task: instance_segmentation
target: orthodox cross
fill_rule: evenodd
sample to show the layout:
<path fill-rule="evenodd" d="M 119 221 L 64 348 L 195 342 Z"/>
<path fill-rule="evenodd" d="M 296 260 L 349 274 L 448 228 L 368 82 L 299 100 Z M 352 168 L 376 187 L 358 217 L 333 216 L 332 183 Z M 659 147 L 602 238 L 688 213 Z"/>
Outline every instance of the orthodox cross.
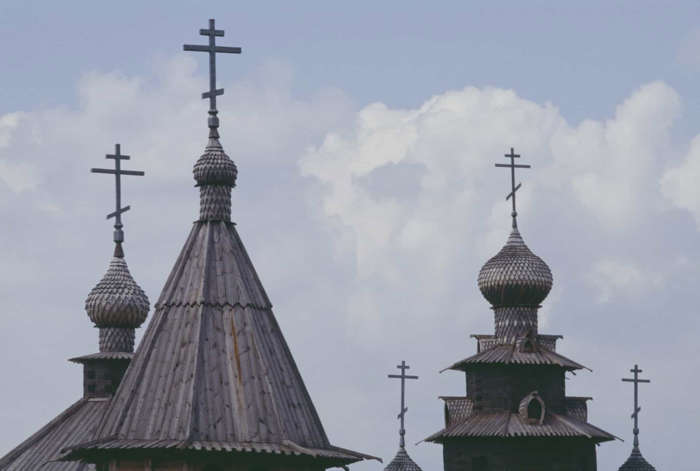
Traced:
<path fill-rule="evenodd" d="M 520 155 L 514 154 L 514 150 L 511 146 L 510 153 L 504 156 L 510 159 L 510 164 L 495 164 L 496 167 L 505 167 L 511 169 L 511 192 L 507 195 L 506 200 L 512 199 L 512 207 L 513 229 L 517 228 L 517 223 L 516 216 L 517 218 L 516 203 L 516 191 L 521 188 L 521 183 L 515 184 L 515 168 L 531 168 L 531 165 L 519 164 L 515 164 L 515 158 L 520 158 Z"/>
<path fill-rule="evenodd" d="M 388 375 L 389 378 L 395 378 L 401 380 L 401 411 L 398 416 L 400 420 L 400 447 L 403 448 L 405 447 L 405 443 L 404 436 L 405 435 L 404 420 L 405 412 L 407 412 L 407 408 L 405 406 L 405 379 L 418 379 L 418 376 L 406 375 L 406 370 L 411 368 L 404 360 L 400 365 L 397 365 L 397 368 L 401 370 L 401 375 Z"/>
<path fill-rule="evenodd" d="M 183 47 L 184 51 L 192 51 L 205 52 L 209 53 L 209 74 L 210 84 L 209 91 L 202 93 L 202 99 L 208 99 L 210 103 L 208 124 L 210 129 L 210 137 L 219 137 L 216 130 L 219 125 L 216 106 L 216 96 L 223 95 L 224 89 L 216 89 L 216 53 L 226 53 L 241 54 L 241 47 L 231 47 L 217 46 L 215 37 L 224 37 L 224 30 L 217 30 L 215 27 L 215 19 L 209 19 L 209 29 L 200 29 L 200 35 L 209 36 L 209 45 L 191 45 L 185 44 Z"/>
<path fill-rule="evenodd" d="M 650 380 L 646 379 L 640 379 L 638 375 L 643 371 L 637 367 L 639 366 L 635 364 L 634 369 L 629 371 L 635 374 L 633 378 L 623 378 L 622 381 L 625 382 L 630 382 L 634 383 L 634 411 L 631 416 L 634 420 L 634 427 L 633 431 L 634 435 L 634 442 L 633 444 L 635 449 L 639 447 L 639 443 L 638 436 L 639 432 L 638 423 L 638 414 L 641 409 L 638 405 L 638 383 L 650 383 Z"/>
<path fill-rule="evenodd" d="M 115 144 L 115 154 L 107 154 L 106 159 L 114 159 L 115 163 L 115 169 L 110 169 L 92 168 L 90 172 L 94 173 L 111 174 L 115 175 L 116 199 L 115 211 L 107 215 L 107 219 L 115 218 L 114 242 L 120 245 L 124 240 L 123 226 L 121 219 L 121 214 L 129 210 L 131 206 L 121 207 L 121 175 L 143 176 L 145 173 L 141 171 L 122 170 L 121 165 L 121 160 L 129 160 L 130 156 L 121 154 L 120 144 Z"/>

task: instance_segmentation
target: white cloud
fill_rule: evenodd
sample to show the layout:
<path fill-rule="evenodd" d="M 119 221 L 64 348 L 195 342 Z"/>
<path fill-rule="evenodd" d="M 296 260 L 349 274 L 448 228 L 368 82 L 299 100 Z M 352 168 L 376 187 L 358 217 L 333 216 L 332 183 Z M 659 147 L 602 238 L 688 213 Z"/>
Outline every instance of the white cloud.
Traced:
<path fill-rule="evenodd" d="M 698 184 L 700 180 L 700 134 L 691 141 L 688 152 L 683 161 L 680 165 L 670 169 L 665 173 L 661 181 L 661 188 L 663 193 L 671 202 L 675 207 L 689 211 L 694 218 L 700 229 L 700 188 Z"/>
<path fill-rule="evenodd" d="M 0 116 L 0 149 L 8 146 L 9 145 L 13 130 L 17 127 L 19 121 L 23 113 L 16 112 L 14 113 L 10 113 Z"/>
<path fill-rule="evenodd" d="M 540 105 L 517 96 L 513 91 L 491 88 L 479 89 L 471 87 L 434 96 L 416 109 L 391 109 L 378 102 L 359 111 L 352 126 L 327 134 L 322 144 L 309 150 L 300 164 L 302 174 L 315 177 L 325 190 L 322 205 L 323 214 L 345 228 L 354 244 L 358 274 L 365 279 L 375 277 L 389 283 L 405 282 L 406 277 L 421 279 L 423 290 L 437 290 L 456 260 L 472 262 L 465 252 L 484 260 L 504 242 L 509 212 L 501 196 L 507 192 L 507 176 L 492 169 L 512 144 L 536 170 L 523 176 L 524 188 L 518 193 L 521 214 L 527 219 L 536 219 L 532 205 L 547 206 L 549 202 L 563 202 L 575 211 L 613 231 L 623 232 L 636 223 L 645 201 L 657 199 L 657 192 L 647 190 L 655 178 L 654 173 L 660 152 L 668 146 L 668 132 L 681 107 L 678 95 L 668 86 L 658 81 L 640 88 L 619 106 L 613 118 L 605 121 L 588 120 L 571 127 L 552 104 Z M 419 261 L 420 267 L 412 270 L 410 265 Z M 402 188 L 398 194 L 391 188 Z"/>
<path fill-rule="evenodd" d="M 603 303 L 608 302 L 619 296 L 624 298 L 648 294 L 648 290 L 657 289 L 663 285 L 664 275 L 658 272 L 658 268 L 644 268 L 633 262 L 613 259 L 605 259 L 594 262 L 588 277 L 589 282 L 595 286 L 598 292 L 598 300 Z"/>
<path fill-rule="evenodd" d="M 24 115 L 23 113 L 17 112 L 0 115 L 0 181 L 13 192 L 17 193 L 35 188 L 38 183 L 37 173 L 33 164 L 6 155 L 2 158 L 4 154 L 3 149 L 9 148 L 13 140 L 16 129 Z"/>
<path fill-rule="evenodd" d="M 545 136 L 552 150 L 554 162 L 552 181 L 562 182 L 570 187 L 577 202 L 606 225 L 618 228 L 625 226 L 638 217 L 640 212 L 648 208 L 647 202 L 657 198 L 656 191 L 648 191 L 656 169 L 669 148 L 669 129 L 680 112 L 680 99 L 675 91 L 660 81 L 643 86 L 616 108 L 615 117 L 604 122 L 587 120 L 575 128 L 564 126 L 551 136 Z"/>

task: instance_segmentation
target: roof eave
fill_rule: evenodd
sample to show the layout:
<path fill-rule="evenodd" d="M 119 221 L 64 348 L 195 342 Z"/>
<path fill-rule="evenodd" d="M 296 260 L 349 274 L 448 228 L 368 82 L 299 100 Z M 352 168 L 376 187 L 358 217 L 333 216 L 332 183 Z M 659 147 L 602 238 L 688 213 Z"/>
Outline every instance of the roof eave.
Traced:
<path fill-rule="evenodd" d="M 185 454 L 195 453 L 232 454 L 243 454 L 267 456 L 292 456 L 321 461 L 328 464 L 342 466 L 365 460 L 375 460 L 382 462 L 382 458 L 331 445 L 326 449 L 307 448 L 285 439 L 282 444 L 270 443 L 249 443 L 192 442 L 173 440 L 122 440 L 106 439 L 100 439 L 76 445 L 61 451 L 62 455 L 58 457 L 56 461 L 72 461 L 85 460 L 89 462 L 97 460 L 104 454 L 134 454 L 158 452 L 177 452 Z"/>

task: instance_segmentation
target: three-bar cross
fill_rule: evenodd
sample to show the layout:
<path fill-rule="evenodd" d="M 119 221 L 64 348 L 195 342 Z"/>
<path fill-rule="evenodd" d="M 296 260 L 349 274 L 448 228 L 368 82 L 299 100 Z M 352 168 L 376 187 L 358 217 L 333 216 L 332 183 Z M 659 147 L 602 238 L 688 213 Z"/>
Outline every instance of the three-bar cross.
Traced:
<path fill-rule="evenodd" d="M 208 91 L 202 94 L 203 99 L 209 98 L 210 104 L 208 125 L 211 130 L 210 137 L 219 137 L 216 129 L 219 125 L 216 106 L 216 96 L 223 95 L 224 89 L 216 89 L 216 53 L 226 53 L 241 54 L 241 47 L 231 47 L 217 46 L 215 38 L 224 36 L 224 30 L 217 30 L 215 27 L 215 19 L 209 19 L 209 29 L 200 29 L 200 35 L 209 36 L 209 45 L 189 45 L 185 44 L 183 47 L 184 51 L 192 51 L 205 52 L 209 53 L 209 72 L 210 86 Z"/>
<path fill-rule="evenodd" d="M 531 165 L 519 164 L 515 164 L 515 158 L 520 158 L 520 155 L 514 154 L 514 150 L 511 146 L 510 153 L 504 156 L 510 159 L 510 164 L 495 164 L 496 167 L 503 167 L 511 169 L 511 191 L 506 198 L 507 200 L 512 198 L 512 208 L 513 228 L 517 228 L 516 193 L 521 186 L 521 183 L 515 184 L 515 168 L 531 168 Z"/>
<path fill-rule="evenodd" d="M 121 154 L 120 144 L 115 144 L 115 154 L 107 154 L 106 159 L 114 159 L 115 163 L 115 169 L 110 169 L 92 168 L 90 172 L 94 173 L 111 174 L 115 175 L 116 197 L 115 211 L 107 215 L 107 219 L 114 217 L 115 221 L 114 242 L 118 244 L 124 241 L 124 234 L 122 228 L 121 214 L 129 210 L 131 206 L 121 207 L 121 175 L 143 176 L 145 173 L 142 171 L 121 170 L 121 160 L 129 160 L 130 156 Z"/>
<path fill-rule="evenodd" d="M 395 378 L 401 380 L 401 411 L 398 416 L 400 420 L 400 447 L 403 448 L 405 447 L 405 442 L 404 438 L 405 434 L 404 421 L 405 412 L 407 412 L 407 408 L 405 406 L 405 379 L 418 379 L 418 376 L 406 375 L 406 370 L 411 368 L 404 361 L 396 367 L 401 370 L 401 375 L 388 375 L 389 378 Z"/>
<path fill-rule="evenodd" d="M 650 383 L 650 380 L 646 379 L 640 379 L 638 374 L 643 371 L 637 367 L 639 366 L 635 364 L 634 369 L 629 371 L 635 374 L 633 378 L 623 378 L 622 381 L 625 382 L 630 382 L 634 383 L 634 411 L 631 416 L 634 420 L 634 427 L 633 431 L 634 435 L 634 447 L 638 449 L 639 443 L 638 436 L 639 432 L 638 423 L 638 414 L 641 409 L 638 405 L 638 383 Z"/>

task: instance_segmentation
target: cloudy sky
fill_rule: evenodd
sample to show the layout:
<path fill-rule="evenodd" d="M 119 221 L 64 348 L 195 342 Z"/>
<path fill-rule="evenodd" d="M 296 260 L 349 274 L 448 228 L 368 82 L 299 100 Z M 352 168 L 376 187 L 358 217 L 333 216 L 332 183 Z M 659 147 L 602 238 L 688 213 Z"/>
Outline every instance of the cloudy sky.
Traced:
<path fill-rule="evenodd" d="M 83 310 L 84 297 L 105 272 L 111 253 L 111 225 L 103 217 L 113 209 L 112 180 L 89 173 L 119 141 L 132 159 L 127 166 L 147 172 L 126 182 L 126 256 L 133 275 L 155 301 L 199 209 L 190 169 L 206 143 L 206 105 L 198 96 L 207 86 L 205 57 L 181 51 L 181 44 L 203 41 L 197 32 L 211 16 L 226 30 L 225 45 L 243 46 L 243 56 L 220 58 L 222 143 L 240 170 L 233 198 L 233 215 L 333 443 L 391 459 L 397 448 L 398 385 L 386 378 L 404 358 L 421 379 L 408 385 L 408 451 L 424 469 L 442 469 L 441 447 L 418 441 L 441 428 L 444 413 L 437 396 L 464 393 L 463 376 L 439 370 L 476 352 L 469 334 L 492 332 L 492 313 L 476 287 L 477 270 L 506 240 L 510 225 L 507 172 L 493 167 L 512 145 L 533 168 L 520 174 L 520 227 L 527 244 L 551 266 L 556 283 L 540 314 L 541 332 L 565 335 L 558 351 L 594 369 L 567 380 L 567 393 L 595 397 L 588 410 L 591 422 L 627 440 L 599 446 L 599 470 L 616 470 L 631 450 L 631 387 L 620 380 L 636 362 L 653 381 L 641 389 L 642 452 L 658 469 L 694 470 L 700 382 L 698 290 L 700 275 L 700 98 L 700 6 L 695 2 L 598 2 L 564 6 L 554 2 L 448 2 L 350 2 L 255 3 L 198 2 L 65 2 L 4 0 L 0 5 L 0 40 L 3 66 L 0 82 L 0 234 L 0 369 L 2 373 L 0 455 L 7 451 L 81 396 L 81 369 L 64 359 L 97 350 L 97 334 Z M 378 462 L 355 465 L 357 471 L 382 469 Z"/>

